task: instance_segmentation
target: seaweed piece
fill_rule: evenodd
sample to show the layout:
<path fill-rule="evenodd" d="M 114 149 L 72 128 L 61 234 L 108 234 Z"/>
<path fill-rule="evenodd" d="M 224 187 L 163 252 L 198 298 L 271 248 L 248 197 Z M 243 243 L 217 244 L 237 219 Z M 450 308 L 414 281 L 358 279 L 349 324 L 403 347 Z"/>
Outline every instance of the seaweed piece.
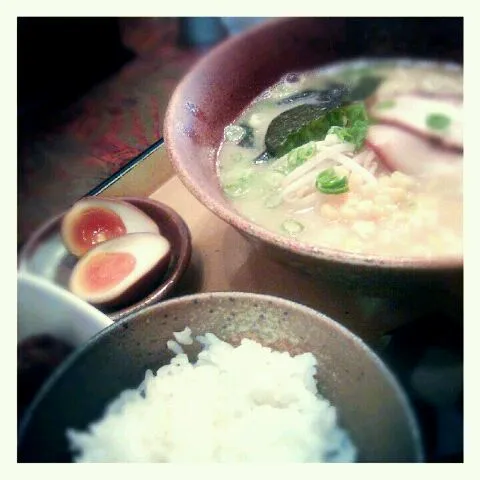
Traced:
<path fill-rule="evenodd" d="M 328 110 L 325 106 L 307 104 L 303 104 L 286 111 L 274 118 L 268 127 L 265 138 L 266 149 L 269 154 L 277 157 L 281 157 L 293 149 L 303 144 L 313 140 L 320 140 L 324 138 L 332 124 L 326 120 L 325 115 Z M 332 125 L 343 125 L 343 121 Z"/>
<path fill-rule="evenodd" d="M 379 76 L 362 76 L 355 84 L 350 90 L 347 96 L 348 101 L 352 102 L 364 100 L 374 93 L 380 84 L 383 80 L 383 78 Z"/>
<path fill-rule="evenodd" d="M 349 90 L 347 86 L 342 84 L 331 84 L 327 89 L 321 90 L 307 90 L 293 94 L 277 102 L 278 105 L 284 105 L 294 103 L 300 100 L 309 100 L 313 104 L 322 106 L 330 109 L 338 107 L 343 103 L 343 99 L 349 94 Z"/>
<path fill-rule="evenodd" d="M 315 105 L 321 105 L 331 109 L 346 103 L 364 100 L 374 93 L 383 80 L 382 76 L 374 75 L 360 75 L 354 79 L 347 79 L 347 84 L 341 83 L 330 83 L 326 89 L 320 90 L 305 90 L 291 95 L 277 102 L 278 105 L 285 105 L 294 103 L 302 100 L 306 100 Z"/>

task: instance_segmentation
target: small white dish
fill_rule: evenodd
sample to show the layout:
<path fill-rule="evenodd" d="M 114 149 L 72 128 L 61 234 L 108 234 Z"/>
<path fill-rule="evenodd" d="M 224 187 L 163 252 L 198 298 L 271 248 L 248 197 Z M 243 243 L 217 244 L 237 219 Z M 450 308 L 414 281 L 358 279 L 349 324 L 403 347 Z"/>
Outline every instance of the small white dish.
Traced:
<path fill-rule="evenodd" d="M 110 318 L 86 302 L 64 289 L 41 277 L 25 272 L 18 272 L 17 277 L 17 344 L 30 337 L 40 335 L 49 335 L 75 348 L 83 344 L 100 331 L 113 323 Z"/>

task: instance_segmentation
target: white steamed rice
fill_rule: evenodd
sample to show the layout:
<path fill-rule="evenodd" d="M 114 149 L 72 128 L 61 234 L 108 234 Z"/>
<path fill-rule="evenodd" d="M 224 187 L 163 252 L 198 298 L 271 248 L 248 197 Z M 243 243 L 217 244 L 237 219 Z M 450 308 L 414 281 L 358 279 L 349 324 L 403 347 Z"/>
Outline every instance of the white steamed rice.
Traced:
<path fill-rule="evenodd" d="M 136 389 L 125 391 L 108 406 L 103 417 L 83 431 L 67 430 L 67 437 L 76 462 L 340 462 L 350 462 L 356 460 L 356 450 L 345 431 L 338 426 L 335 407 L 318 394 L 314 377 L 317 366 L 316 358 L 310 353 L 294 356 L 265 347 L 245 338 L 237 348 L 222 341 L 212 334 L 197 338 L 204 346 L 195 364 L 191 364 L 186 354 L 178 353 L 169 364 L 162 367 L 154 374 L 147 370 L 144 382 Z M 182 343 L 189 343 L 190 331 L 185 330 L 174 337 Z"/>

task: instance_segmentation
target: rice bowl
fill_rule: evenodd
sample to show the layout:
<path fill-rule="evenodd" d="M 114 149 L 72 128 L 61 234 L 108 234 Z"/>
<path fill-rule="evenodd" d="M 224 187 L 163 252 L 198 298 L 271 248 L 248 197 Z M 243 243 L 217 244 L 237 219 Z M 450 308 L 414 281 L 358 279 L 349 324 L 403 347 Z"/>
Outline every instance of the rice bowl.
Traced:
<path fill-rule="evenodd" d="M 155 372 L 161 367 L 169 365 L 174 355 L 166 345 L 172 339 L 173 332 L 181 332 L 186 326 L 190 328 L 194 338 L 209 331 L 222 340 L 237 346 L 245 337 L 264 346 L 295 356 L 311 352 L 318 363 L 316 383 L 319 394 L 335 407 L 338 425 L 346 431 L 356 449 L 358 462 L 415 462 L 423 460 L 423 453 L 418 426 L 410 405 L 401 387 L 382 362 L 364 342 L 338 323 L 311 309 L 284 299 L 258 294 L 234 292 L 219 292 L 188 296 L 166 301 L 132 315 L 104 330 L 62 365 L 44 387 L 25 415 L 19 430 L 18 456 L 20 462 L 71 462 L 73 458 L 66 436 L 67 429 L 85 431 L 91 423 L 102 417 L 106 406 L 123 391 L 138 388 L 148 370 Z M 198 342 L 181 346 L 190 358 L 195 358 L 199 351 Z"/>
<path fill-rule="evenodd" d="M 356 457 L 356 450 L 345 431 L 338 426 L 335 407 L 318 394 L 315 379 L 317 361 L 311 352 L 294 356 L 267 348 L 252 340 L 243 339 L 237 348 L 211 334 L 196 338 L 204 347 L 193 365 L 185 353 L 179 353 L 155 373 L 148 369 L 144 380 L 137 389 L 125 390 L 108 405 L 102 418 L 89 425 L 85 431 L 67 430 L 67 436 L 76 462 L 299 462 L 353 462 Z M 175 341 L 171 348 L 177 352 L 182 348 Z"/>

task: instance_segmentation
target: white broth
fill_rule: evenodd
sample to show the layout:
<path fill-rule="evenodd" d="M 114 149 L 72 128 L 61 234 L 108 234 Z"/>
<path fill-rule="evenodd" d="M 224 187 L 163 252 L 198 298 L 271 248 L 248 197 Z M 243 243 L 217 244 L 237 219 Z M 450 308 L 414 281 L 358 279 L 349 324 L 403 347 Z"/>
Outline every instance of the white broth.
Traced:
<path fill-rule="evenodd" d="M 377 61 L 368 63 L 354 62 L 306 72 L 289 74 L 259 96 L 227 128 L 217 156 L 217 171 L 223 190 L 238 212 L 255 223 L 267 229 L 312 245 L 359 253 L 398 256 L 440 256 L 461 255 L 463 250 L 463 117 L 463 71 L 458 67 L 423 62 Z M 315 108 L 313 123 L 304 120 L 309 113 L 309 105 Z"/>

